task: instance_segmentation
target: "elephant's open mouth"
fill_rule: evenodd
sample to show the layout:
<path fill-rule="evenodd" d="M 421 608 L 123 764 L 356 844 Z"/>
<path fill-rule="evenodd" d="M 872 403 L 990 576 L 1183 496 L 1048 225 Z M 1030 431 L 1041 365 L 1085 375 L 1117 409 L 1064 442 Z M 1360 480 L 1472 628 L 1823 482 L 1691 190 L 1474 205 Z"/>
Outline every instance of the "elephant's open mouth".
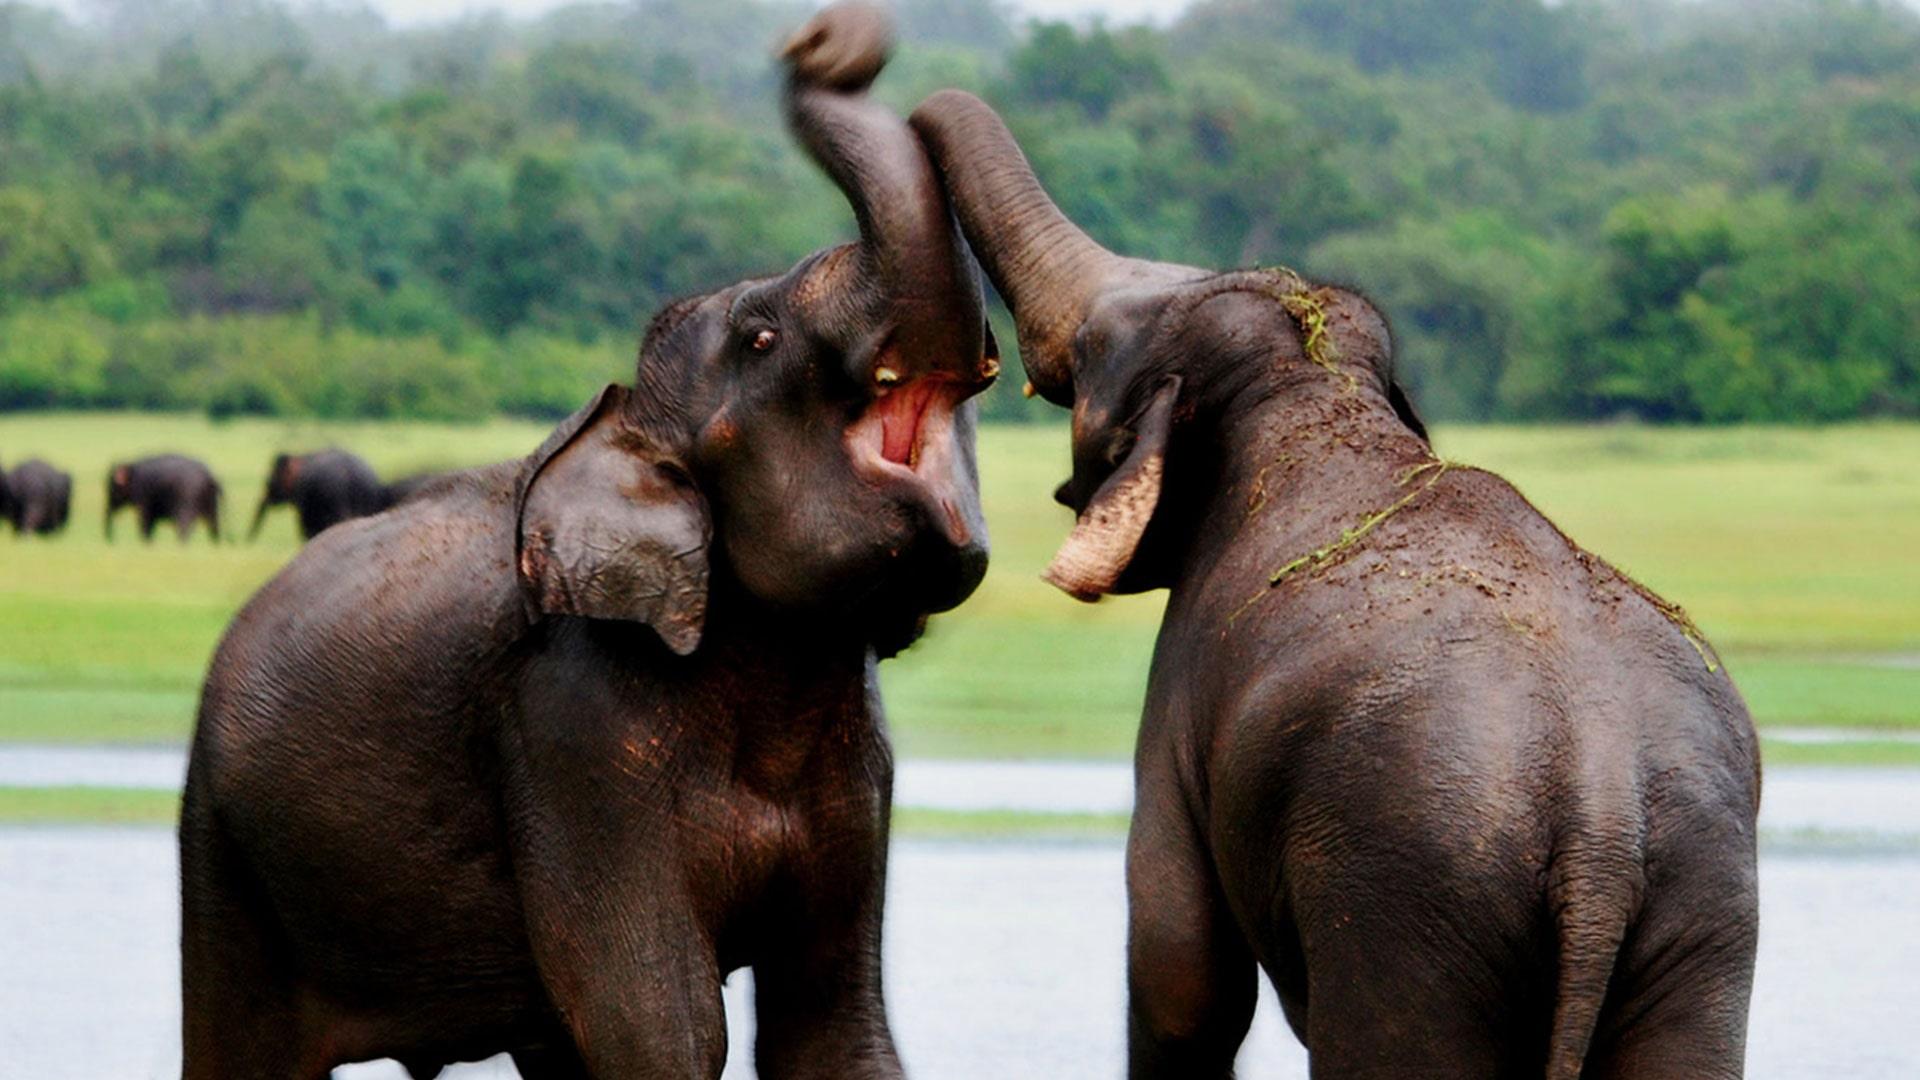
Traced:
<path fill-rule="evenodd" d="M 915 464 L 920 448 L 921 427 L 928 411 L 938 395 L 940 384 L 932 379 L 920 379 L 880 398 L 868 411 L 877 417 L 881 427 L 880 456 L 887 462 L 912 468 Z"/>
<path fill-rule="evenodd" d="M 883 492 L 924 509 L 932 523 L 957 547 L 974 541 L 963 501 L 972 498 L 962 486 L 970 483 L 957 441 L 954 410 L 974 391 L 953 380 L 930 375 L 890 389 L 875 399 L 846 431 L 845 444 L 856 473 Z"/>

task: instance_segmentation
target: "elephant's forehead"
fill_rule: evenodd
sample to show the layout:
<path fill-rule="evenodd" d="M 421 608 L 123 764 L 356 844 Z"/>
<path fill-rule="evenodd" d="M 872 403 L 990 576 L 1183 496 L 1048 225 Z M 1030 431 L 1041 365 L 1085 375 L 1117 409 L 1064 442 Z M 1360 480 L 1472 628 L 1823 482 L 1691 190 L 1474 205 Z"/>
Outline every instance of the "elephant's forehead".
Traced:
<path fill-rule="evenodd" d="M 793 292 L 793 302 L 796 307 L 810 309 L 838 296 L 836 295 L 851 286 L 853 274 L 857 268 L 856 245 L 849 243 L 819 253 L 808 266 L 804 261 L 796 270 L 800 273 Z"/>

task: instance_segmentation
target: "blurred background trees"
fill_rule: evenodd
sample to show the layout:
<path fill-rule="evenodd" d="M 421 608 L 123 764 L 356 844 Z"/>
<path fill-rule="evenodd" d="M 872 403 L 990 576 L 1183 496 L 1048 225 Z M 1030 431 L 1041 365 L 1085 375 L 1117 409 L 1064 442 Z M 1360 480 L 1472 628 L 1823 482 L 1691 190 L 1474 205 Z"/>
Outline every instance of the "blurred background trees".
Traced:
<path fill-rule="evenodd" d="M 1903 6 L 1860 0 L 1203 0 L 1166 28 L 1017 24 L 991 0 L 902 0 L 903 49 L 878 91 L 899 109 L 946 84 L 981 91 L 1002 110 L 1069 215 L 1125 253 L 1218 266 L 1281 265 L 1363 286 L 1394 319 L 1404 377 L 1436 418 L 1601 418 L 1625 415 L 1668 421 L 1811 420 L 1920 413 L 1920 19 Z M 94 0 L 79 23 L 28 4 L 0 2 L 0 409 L 126 407 L 334 416 L 559 415 L 629 369 L 641 326 L 665 300 L 785 266 L 853 230 L 845 205 L 787 141 L 769 46 L 805 6 L 759 0 L 672 0 L 580 5 L 528 23 L 488 17 L 404 31 L 353 5 L 286 6 L 274 0 Z M 990 416 L 1041 416 L 1008 379 L 987 405 Z"/>

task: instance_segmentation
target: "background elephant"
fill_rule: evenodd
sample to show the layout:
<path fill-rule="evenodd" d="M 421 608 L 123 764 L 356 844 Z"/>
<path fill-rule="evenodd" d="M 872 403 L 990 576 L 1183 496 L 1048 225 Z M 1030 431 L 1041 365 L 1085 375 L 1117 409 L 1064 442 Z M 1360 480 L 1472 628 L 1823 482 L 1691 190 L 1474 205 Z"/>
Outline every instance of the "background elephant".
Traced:
<path fill-rule="evenodd" d="M 370 465 L 356 455 L 336 448 L 298 455 L 282 453 L 274 458 L 262 497 L 249 531 L 249 540 L 257 538 L 270 508 L 291 503 L 297 510 L 302 538 L 308 540 L 339 522 L 380 512 L 388 507 L 391 498 Z"/>
<path fill-rule="evenodd" d="M 71 496 L 71 475 L 35 457 L 17 465 L 7 477 L 8 498 L 6 512 L 16 534 L 32 533 L 42 535 L 51 535 L 64 529 L 69 515 Z"/>
<path fill-rule="evenodd" d="M 224 638 L 206 682 L 180 822 L 185 1079 L 320 1078 L 336 1063 L 390 1055 L 427 1077 L 443 1062 L 511 1052 L 526 1077 L 717 1077 L 726 1048 L 721 979 L 743 965 L 755 970 L 758 1074 L 767 1077 L 895 1078 L 900 1072 L 881 995 L 879 947 L 892 768 L 875 682 L 876 661 L 909 643 L 927 616 L 969 596 L 986 568 L 969 399 L 993 380 L 979 289 L 930 165 L 904 122 L 863 96 L 885 57 L 886 28 L 872 8 L 823 11 L 790 45 L 789 124 L 855 206 L 860 241 L 813 254 L 788 272 L 679 302 L 655 318 L 643 341 L 633 389 L 608 387 L 526 459 L 445 478 L 391 512 L 326 531 L 245 607 Z"/>
<path fill-rule="evenodd" d="M 1281 271 L 1218 272 L 1118 257 L 1096 245 L 1051 203 L 997 115 L 975 97 L 951 90 L 929 99 L 914 115 L 974 250 L 1016 315 L 1023 361 L 1036 391 L 1073 410 L 1072 475 L 1057 497 L 1080 516 L 1047 576 L 1075 597 L 1170 588 L 1136 751 L 1137 791 L 1128 851 L 1131 1072 L 1135 1077 L 1227 1077 L 1254 1008 L 1256 963 L 1267 971 L 1319 1077 L 1739 1077 L 1756 941 L 1757 740 L 1744 704 L 1709 646 L 1681 612 L 1572 543 L 1500 477 L 1437 459 L 1394 376 L 1389 328 L 1364 298 Z"/>
<path fill-rule="evenodd" d="M 115 465 L 109 470 L 104 531 L 111 541 L 116 513 L 126 506 L 135 506 L 143 539 L 150 541 L 157 523 L 172 520 L 181 542 L 188 540 L 196 523 L 203 520 L 213 541 L 220 541 L 221 486 L 205 463 L 183 455 L 167 454 Z"/>
<path fill-rule="evenodd" d="M 390 484 L 382 483 L 370 465 L 356 455 L 336 448 L 300 455 L 278 454 L 271 465 L 265 491 L 249 530 L 249 540 L 257 538 L 270 508 L 291 503 L 296 507 L 303 539 L 309 540 L 322 531 L 342 521 L 382 512 L 423 490 L 446 473 L 424 472 L 402 478 Z"/>

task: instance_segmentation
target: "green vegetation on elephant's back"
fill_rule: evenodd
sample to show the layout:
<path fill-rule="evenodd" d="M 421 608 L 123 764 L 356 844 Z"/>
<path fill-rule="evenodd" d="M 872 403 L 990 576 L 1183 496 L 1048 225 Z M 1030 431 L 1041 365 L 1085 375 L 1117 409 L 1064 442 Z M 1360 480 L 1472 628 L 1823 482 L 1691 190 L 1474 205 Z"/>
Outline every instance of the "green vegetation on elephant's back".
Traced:
<path fill-rule="evenodd" d="M 1920 459 L 1920 426 L 1887 423 L 1822 429 L 1441 426 L 1435 440 L 1447 458 L 1503 473 L 1580 542 L 1688 609 L 1721 651 L 1763 726 L 1920 729 L 1920 559 L 1920 477 L 1906 464 Z M 76 472 L 76 503 L 70 531 L 54 540 L 0 538 L 0 741 L 163 742 L 185 738 L 205 663 L 232 612 L 298 548 L 292 513 L 280 510 L 257 545 L 178 544 L 165 532 L 149 547 L 123 527 L 113 545 L 100 534 L 106 469 L 116 459 L 172 448 L 205 457 L 226 486 L 229 526 L 252 511 L 274 450 L 338 444 L 365 455 L 383 475 L 504 460 L 529 452 L 545 436 L 546 424 L 316 423 L 133 414 L 0 415 L 2 460 L 44 454 Z M 926 640 L 882 670 L 893 734 L 903 756 L 1126 756 L 1130 751 L 1161 601 L 1157 595 L 1078 604 L 1039 581 L 1039 574 L 1071 523 L 1049 494 L 1068 469 L 1063 428 L 987 426 L 981 434 L 982 489 L 995 549 L 989 577 L 963 609 L 935 619 Z M 1865 746 L 1770 746 L 1772 760 L 1920 761 L 1920 745 L 1890 740 Z"/>

